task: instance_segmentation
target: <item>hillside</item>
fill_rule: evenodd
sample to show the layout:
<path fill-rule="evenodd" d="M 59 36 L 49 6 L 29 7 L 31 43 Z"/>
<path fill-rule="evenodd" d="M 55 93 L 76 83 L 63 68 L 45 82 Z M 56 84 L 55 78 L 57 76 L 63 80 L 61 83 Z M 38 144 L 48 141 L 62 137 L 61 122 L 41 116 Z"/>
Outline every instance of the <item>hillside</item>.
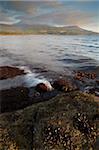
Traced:
<path fill-rule="evenodd" d="M 19 25 L 0 25 L 0 34 L 6 34 L 4 35 L 9 34 L 54 34 L 69 35 L 85 35 L 98 34 L 98 33 L 90 31 L 88 31 L 77 26 L 71 26 L 57 27 L 53 26 L 41 25 L 23 25 L 25 26 Z"/>

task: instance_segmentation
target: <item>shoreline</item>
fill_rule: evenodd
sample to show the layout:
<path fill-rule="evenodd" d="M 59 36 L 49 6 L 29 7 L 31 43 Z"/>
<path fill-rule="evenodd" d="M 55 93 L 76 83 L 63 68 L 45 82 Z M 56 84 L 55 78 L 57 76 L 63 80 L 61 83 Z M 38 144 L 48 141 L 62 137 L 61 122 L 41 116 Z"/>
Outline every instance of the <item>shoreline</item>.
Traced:
<path fill-rule="evenodd" d="M 2 111 L 0 115 L 0 125 L 1 123 L 0 130 L 1 134 L 0 140 L 1 138 L 0 148 L 3 149 L 15 150 L 24 149 L 38 149 L 42 150 L 55 148 L 53 149 L 57 150 L 57 146 L 60 149 L 70 149 L 72 146 L 72 150 L 76 150 L 75 147 L 79 149 L 82 147 L 86 150 L 92 148 L 92 146 L 96 150 L 97 146 L 98 127 L 98 110 L 99 102 L 96 96 L 82 92 L 78 88 L 74 86 L 74 82 L 67 77 L 62 74 L 61 73 L 61 77 L 64 77 L 59 79 L 60 75 L 56 74 L 57 78 L 55 77 L 55 73 L 50 72 L 50 76 L 54 77 L 50 81 L 51 84 L 55 89 L 51 91 L 42 92 L 38 93 L 34 87 L 28 88 L 23 86 L 21 87 L 11 88 L 7 90 L 0 91 L 0 101 L 2 95 L 2 101 L 1 105 Z M 44 70 L 36 67 L 36 71 L 45 74 L 49 74 L 48 70 Z M 7 75 L 11 78 L 11 70 L 10 73 L 10 77 L 8 73 Z M 2 79 L 3 81 L 8 79 Z M 78 82 L 82 82 L 79 79 Z M 71 144 L 67 144 L 67 142 L 70 143 Z M 33 72 L 33 67 L 32 70 Z"/>
<path fill-rule="evenodd" d="M 12 106 L 14 105 L 8 105 L 11 104 L 16 103 L 16 108 L 17 109 L 23 108 L 36 102 L 37 100 L 37 103 L 43 100 L 42 99 L 43 97 L 44 101 L 46 100 L 50 100 L 50 98 L 55 97 L 58 93 L 62 92 L 66 92 L 67 93 L 73 91 L 79 91 L 86 94 L 92 94 L 92 95 L 98 103 L 99 93 L 99 78 L 97 78 L 97 74 L 94 72 L 86 71 L 88 72 L 81 71 L 77 71 L 73 73 L 71 77 L 67 76 L 66 73 L 62 74 L 62 72 L 58 73 L 44 69 L 44 67 L 42 68 L 38 67 L 32 68 L 32 71 L 28 70 L 29 69 L 18 67 L 20 68 L 13 66 L 2 66 L 0 69 L 1 69 L 3 74 L 1 75 L 2 77 L 0 81 L 0 84 L 2 88 L 0 89 L 1 105 L 2 111 L 6 111 L 5 108 L 5 104 L 7 108 L 8 106 L 7 111 L 10 111 L 16 109 Z M 41 95 L 39 94 L 35 94 L 39 92 L 35 91 L 35 87 L 40 83 L 44 83 L 49 82 L 53 88 L 53 83 L 57 81 L 58 82 L 61 82 L 63 90 L 59 89 L 60 90 L 54 89 L 53 91 L 42 93 Z M 22 103 L 22 106 L 18 104 L 20 100 L 24 101 Z M 31 100 L 34 99 L 33 101 Z M 4 78 L 3 76 L 4 74 Z M 22 90 L 22 94 L 21 92 Z"/>
<path fill-rule="evenodd" d="M 86 35 L 90 36 L 94 36 L 93 35 L 99 36 L 99 33 L 83 34 L 77 33 L 78 34 L 73 33 L 75 34 L 68 34 L 54 33 L 0 33 L 0 36 L 11 36 L 24 35 L 58 35 L 62 36 L 60 35 L 67 36 L 88 36 Z"/>

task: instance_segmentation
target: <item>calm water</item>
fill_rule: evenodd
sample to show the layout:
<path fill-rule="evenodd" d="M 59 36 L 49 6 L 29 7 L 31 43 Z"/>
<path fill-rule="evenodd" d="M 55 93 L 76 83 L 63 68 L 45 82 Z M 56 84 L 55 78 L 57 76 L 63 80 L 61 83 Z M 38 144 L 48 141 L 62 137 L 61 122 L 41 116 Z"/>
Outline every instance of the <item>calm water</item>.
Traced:
<path fill-rule="evenodd" d="M 71 36 L 53 35 L 27 35 L 23 36 L 0 36 L 0 65 L 24 65 L 29 64 L 33 65 L 35 63 L 36 65 L 36 63 L 44 65 L 49 69 L 57 71 L 60 71 L 65 69 L 70 70 L 74 70 L 78 68 L 88 68 L 92 67 L 97 66 L 99 65 L 99 36 Z"/>

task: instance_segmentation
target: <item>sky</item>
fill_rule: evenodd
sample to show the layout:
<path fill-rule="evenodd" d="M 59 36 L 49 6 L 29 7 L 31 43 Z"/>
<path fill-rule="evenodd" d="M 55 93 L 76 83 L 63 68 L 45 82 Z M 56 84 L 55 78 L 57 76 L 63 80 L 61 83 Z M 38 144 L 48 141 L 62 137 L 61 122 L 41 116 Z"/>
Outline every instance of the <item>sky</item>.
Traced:
<path fill-rule="evenodd" d="M 22 27 L 22 26 L 26 25 L 41 24 L 55 26 L 69 26 L 76 25 L 82 28 L 92 31 L 99 32 L 99 0 L 52 0 L 41 0 L 21 1 L 23 0 L 18 1 L 12 0 L 13 1 L 8 1 L 4 0 L 2 1 L 0 0 L 0 24 L 13 25 L 18 25 Z"/>

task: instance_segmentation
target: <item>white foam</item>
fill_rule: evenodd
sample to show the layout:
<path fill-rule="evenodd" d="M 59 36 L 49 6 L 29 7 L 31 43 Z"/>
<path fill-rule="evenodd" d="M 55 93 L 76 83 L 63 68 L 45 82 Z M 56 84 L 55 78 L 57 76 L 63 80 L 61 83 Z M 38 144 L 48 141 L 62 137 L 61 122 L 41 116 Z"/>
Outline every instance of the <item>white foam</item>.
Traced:
<path fill-rule="evenodd" d="M 0 90 L 7 89 L 9 89 L 13 87 L 14 88 L 20 86 L 30 87 L 34 87 L 38 84 L 41 83 L 45 83 L 47 85 L 48 89 L 48 90 L 52 90 L 52 87 L 50 83 L 48 82 L 50 81 L 48 81 L 43 77 L 39 75 L 39 76 L 38 78 L 38 74 L 33 73 L 29 73 L 25 75 L 16 76 L 16 77 L 3 80 L 0 81 Z"/>

